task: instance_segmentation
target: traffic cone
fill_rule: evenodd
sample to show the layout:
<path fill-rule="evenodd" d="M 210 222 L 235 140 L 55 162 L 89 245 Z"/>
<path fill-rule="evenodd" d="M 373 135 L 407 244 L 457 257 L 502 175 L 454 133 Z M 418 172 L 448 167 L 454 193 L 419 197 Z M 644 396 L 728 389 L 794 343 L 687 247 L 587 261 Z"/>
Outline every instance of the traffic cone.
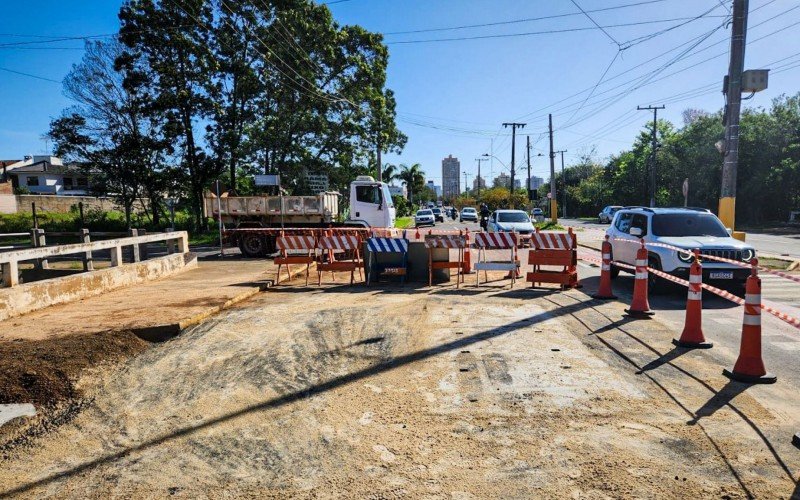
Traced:
<path fill-rule="evenodd" d="M 761 354 L 761 283 L 757 273 L 757 259 L 751 259 L 752 269 L 746 283 L 746 288 L 742 334 L 739 356 L 732 370 L 723 369 L 723 374 L 734 380 L 749 383 L 773 383 L 777 380 L 776 376 L 766 371 Z"/>
<path fill-rule="evenodd" d="M 420 234 L 418 226 L 416 229 L 415 236 L 415 240 L 420 240 Z"/>
<path fill-rule="evenodd" d="M 702 329 L 702 267 L 699 261 L 699 250 L 694 251 L 695 260 L 690 268 L 689 284 L 686 308 L 685 326 L 680 339 L 673 339 L 673 344 L 680 347 L 689 348 L 711 348 L 713 344 L 705 341 Z"/>
<path fill-rule="evenodd" d="M 655 314 L 650 309 L 648 298 L 648 272 L 647 268 L 648 260 L 647 250 L 645 247 L 644 241 L 642 238 L 641 246 L 637 251 L 635 266 L 635 279 L 633 299 L 630 308 L 625 310 L 629 316 L 636 318 L 647 318 Z"/>
<path fill-rule="evenodd" d="M 618 298 L 613 293 L 611 282 L 611 246 L 608 235 L 606 235 L 601 247 L 602 258 L 600 282 L 598 291 L 591 297 L 597 299 L 601 299 L 605 300 Z"/>
<path fill-rule="evenodd" d="M 464 260 L 462 264 L 462 274 L 472 274 L 471 262 L 470 241 L 470 237 L 469 230 L 467 227 L 465 230 L 465 241 L 464 256 Z"/>

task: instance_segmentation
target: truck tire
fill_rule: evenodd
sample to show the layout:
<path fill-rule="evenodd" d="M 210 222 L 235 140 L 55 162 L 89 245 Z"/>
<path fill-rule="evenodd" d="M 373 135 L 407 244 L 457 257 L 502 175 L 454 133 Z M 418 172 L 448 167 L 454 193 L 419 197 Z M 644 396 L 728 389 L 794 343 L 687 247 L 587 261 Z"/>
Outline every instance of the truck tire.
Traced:
<path fill-rule="evenodd" d="M 242 254 L 246 257 L 252 258 L 265 257 L 267 253 L 267 245 L 263 235 L 255 234 L 246 234 L 240 239 L 239 246 Z"/>

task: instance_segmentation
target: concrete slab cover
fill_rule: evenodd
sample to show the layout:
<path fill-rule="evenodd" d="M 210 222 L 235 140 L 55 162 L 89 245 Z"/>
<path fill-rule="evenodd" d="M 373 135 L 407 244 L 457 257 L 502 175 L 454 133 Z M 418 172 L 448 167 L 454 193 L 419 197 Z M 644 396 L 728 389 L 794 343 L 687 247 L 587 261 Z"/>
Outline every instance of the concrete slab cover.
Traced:
<path fill-rule="evenodd" d="M 0 404 L 0 426 L 1 426 L 18 417 L 32 416 L 36 415 L 36 411 L 34 405 L 29 403 L 23 404 Z"/>

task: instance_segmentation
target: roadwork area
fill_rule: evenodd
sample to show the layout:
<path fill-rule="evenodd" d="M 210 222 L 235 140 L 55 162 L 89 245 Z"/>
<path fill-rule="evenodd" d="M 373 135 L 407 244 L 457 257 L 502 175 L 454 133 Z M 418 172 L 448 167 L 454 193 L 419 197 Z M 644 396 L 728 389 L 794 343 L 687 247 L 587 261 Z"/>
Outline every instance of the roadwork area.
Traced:
<path fill-rule="evenodd" d="M 168 342 L 154 345 L 121 363 L 83 373 L 77 385 L 85 401 L 66 422 L 48 428 L 29 439 L 0 443 L 0 495 L 97 498 L 143 496 L 223 497 L 494 498 L 618 498 L 788 498 L 799 494 L 800 453 L 787 439 L 800 429 L 800 404 L 795 387 L 780 380 L 773 386 L 749 386 L 724 379 L 719 365 L 702 352 L 672 348 L 675 331 L 658 320 L 632 321 L 623 315 L 624 304 L 593 301 L 582 291 L 531 290 L 520 283 L 512 290 L 496 281 L 480 288 L 444 286 L 425 288 L 331 284 L 307 288 L 298 279 L 238 304 Z"/>

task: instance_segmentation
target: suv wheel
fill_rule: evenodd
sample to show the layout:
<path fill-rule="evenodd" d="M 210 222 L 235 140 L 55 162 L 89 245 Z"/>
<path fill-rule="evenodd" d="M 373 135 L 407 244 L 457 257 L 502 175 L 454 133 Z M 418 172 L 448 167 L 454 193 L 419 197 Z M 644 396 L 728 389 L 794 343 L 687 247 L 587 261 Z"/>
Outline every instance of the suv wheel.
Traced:
<path fill-rule="evenodd" d="M 648 272 L 648 292 L 651 294 L 661 294 L 665 292 L 670 282 L 652 273 Z M 657 270 L 661 270 L 660 262 L 654 257 L 648 257 L 648 267 Z"/>

